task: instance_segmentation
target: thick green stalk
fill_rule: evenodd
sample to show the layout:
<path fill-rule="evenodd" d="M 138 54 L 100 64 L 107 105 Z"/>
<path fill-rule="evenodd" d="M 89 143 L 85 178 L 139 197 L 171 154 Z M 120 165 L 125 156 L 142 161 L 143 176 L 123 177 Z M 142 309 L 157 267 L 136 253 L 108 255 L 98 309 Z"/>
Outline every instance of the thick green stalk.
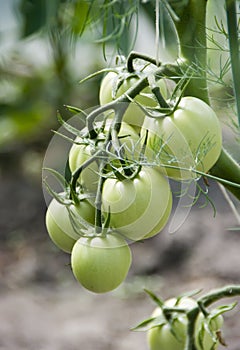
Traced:
<path fill-rule="evenodd" d="M 192 73 L 193 75 L 184 93 L 183 94 L 197 97 L 208 103 L 209 103 L 206 75 L 206 57 L 207 53 L 206 46 L 206 30 L 205 25 L 207 0 L 189 0 L 187 5 L 179 11 L 177 13 L 180 21 L 176 21 L 176 27 L 179 39 L 179 51 L 180 63 L 185 70 L 192 66 Z M 240 165 L 229 155 L 227 151 L 223 148 L 220 156 L 217 162 L 211 170 L 210 173 L 217 177 L 226 179 L 226 180 L 240 184 Z M 240 189 L 233 186 L 223 185 L 231 192 L 240 200 Z M 226 0 L 227 5 L 232 7 L 233 0 Z"/>
<path fill-rule="evenodd" d="M 208 103 L 209 102 L 206 79 L 206 37 L 205 29 L 206 9 L 206 0 L 189 0 L 188 4 L 178 13 L 179 20 L 175 23 L 178 35 L 179 45 L 179 53 L 180 63 L 184 70 L 189 69 L 189 72 L 192 76 L 186 89 L 185 90 L 185 95 L 194 96 L 199 98 Z"/>
<path fill-rule="evenodd" d="M 212 176 L 213 175 L 235 183 L 240 184 L 240 166 L 231 156 L 226 150 L 222 149 L 222 151 L 218 160 L 214 166 L 212 168 L 210 172 Z M 229 185 L 224 184 L 224 185 L 234 196 L 240 200 L 240 188 Z"/>
<path fill-rule="evenodd" d="M 225 0 L 226 7 L 227 21 L 228 33 L 230 52 L 231 64 L 233 81 L 233 85 L 236 102 L 237 111 L 238 117 L 238 124 L 240 128 L 240 78 L 239 80 L 240 73 L 240 58 L 238 38 L 238 28 L 236 8 L 236 1 L 232 0 Z"/>

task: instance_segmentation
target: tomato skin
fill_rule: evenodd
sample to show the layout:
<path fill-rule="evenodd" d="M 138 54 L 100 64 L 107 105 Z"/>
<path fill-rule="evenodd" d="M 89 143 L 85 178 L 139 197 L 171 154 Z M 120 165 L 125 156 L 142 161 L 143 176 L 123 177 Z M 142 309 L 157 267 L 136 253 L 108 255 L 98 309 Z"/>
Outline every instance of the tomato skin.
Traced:
<path fill-rule="evenodd" d="M 109 178 L 105 180 L 102 192 L 102 209 L 106 216 L 110 209 L 110 226 L 118 231 L 126 237 L 132 240 L 137 240 L 151 237 L 158 233 L 167 223 L 172 207 L 172 195 L 168 182 L 162 174 L 156 169 L 149 167 L 143 167 L 134 179 L 128 179 L 121 181 L 115 178 Z"/>
<path fill-rule="evenodd" d="M 105 236 L 97 236 L 90 238 L 81 237 L 75 244 L 72 251 L 71 262 L 73 273 L 78 282 L 79 282 L 87 289 L 95 293 L 105 293 L 113 290 L 119 286 L 123 281 L 125 279 L 131 264 L 132 258 L 130 249 L 125 240 L 116 233 L 110 233 Z"/>
<path fill-rule="evenodd" d="M 184 350 L 185 346 L 187 331 L 187 318 L 186 314 L 178 313 L 176 318 L 174 319 L 172 327 L 173 327 L 174 335 L 171 331 L 171 327 L 165 317 L 161 308 L 157 307 L 153 312 L 152 317 L 158 317 L 160 325 L 152 328 L 148 331 L 147 335 L 147 339 L 150 350 Z M 201 325 L 204 320 L 204 316 L 201 312 L 197 318 L 195 328 L 195 338 L 196 346 L 197 350 L 217 350 L 218 344 L 214 344 L 214 342 L 209 334 L 205 329 L 203 339 L 203 349 L 201 348 L 200 343 L 198 339 L 198 333 L 200 329 Z M 197 302 L 193 299 L 188 297 L 182 297 L 177 305 L 178 307 L 186 309 L 186 311 L 197 306 Z M 210 327 L 213 332 L 220 329 L 223 323 L 223 317 L 219 315 L 210 322 Z M 177 299 L 173 298 L 166 301 L 165 305 L 169 307 L 175 307 Z"/>
<path fill-rule="evenodd" d="M 140 77 L 135 76 L 131 76 L 125 79 L 118 89 L 115 96 L 113 96 L 113 91 L 117 82 L 117 80 L 121 77 L 120 73 L 113 72 L 109 72 L 103 79 L 100 86 L 99 99 L 100 105 L 104 105 L 110 102 L 124 94 L 125 92 L 139 81 Z M 131 102 L 126 111 L 122 120 L 135 127 L 138 132 L 142 124 L 144 119 L 144 111 L 135 103 Z M 150 87 L 146 87 L 140 94 L 135 97 L 135 100 L 142 105 L 146 107 L 155 107 L 158 105 L 156 100 L 151 92 Z M 165 82 L 162 79 L 158 81 L 159 88 L 164 98 L 167 96 L 167 90 Z M 144 76 L 145 72 L 141 75 Z"/>
<path fill-rule="evenodd" d="M 79 237 L 81 232 L 77 233 L 74 229 L 70 220 L 69 214 L 66 206 L 60 203 L 54 198 L 51 202 L 47 210 L 45 220 L 48 233 L 51 239 L 57 247 L 66 252 L 71 253 L 74 244 Z M 95 215 L 95 211 L 92 205 L 86 200 L 82 200 L 78 206 L 71 205 L 70 208 L 75 216 L 80 216 L 84 220 L 90 224 L 94 225 Z M 79 229 L 81 231 L 81 225 L 78 221 Z"/>
<path fill-rule="evenodd" d="M 202 172 L 208 172 L 217 160 L 221 152 L 222 140 L 221 127 L 218 118 L 212 108 L 200 99 L 193 97 L 183 97 L 180 102 L 176 110 L 171 115 L 157 118 L 151 118 L 146 115 L 141 132 L 141 139 L 145 141 L 146 132 L 148 131 L 147 149 L 146 153 L 150 160 L 155 158 L 167 174 L 168 176 L 177 180 L 190 179 L 198 176 L 195 173 L 190 171 L 164 167 L 164 165 L 168 165 L 190 169 L 195 169 Z"/>
<path fill-rule="evenodd" d="M 73 172 L 79 168 L 85 161 L 91 158 L 92 154 L 96 152 L 96 147 L 93 145 L 85 145 L 73 144 L 70 150 L 69 155 L 69 164 L 71 172 Z M 123 122 L 120 129 L 118 136 L 121 137 L 120 141 L 123 147 L 126 152 L 126 157 L 132 160 L 135 156 L 134 146 L 139 143 L 139 137 L 135 130 L 131 126 L 124 122 Z M 79 180 L 83 186 L 86 190 L 92 193 L 96 192 L 99 178 L 98 172 L 99 172 L 98 162 L 94 161 L 86 168 L 82 172 L 80 176 Z M 111 120 L 108 120 L 105 127 L 104 135 L 100 135 L 100 137 L 104 137 L 109 129 L 111 124 Z M 81 139 L 78 138 L 75 140 L 80 143 Z M 99 141 L 100 147 L 103 141 Z M 136 153 L 138 152 L 136 149 Z"/>

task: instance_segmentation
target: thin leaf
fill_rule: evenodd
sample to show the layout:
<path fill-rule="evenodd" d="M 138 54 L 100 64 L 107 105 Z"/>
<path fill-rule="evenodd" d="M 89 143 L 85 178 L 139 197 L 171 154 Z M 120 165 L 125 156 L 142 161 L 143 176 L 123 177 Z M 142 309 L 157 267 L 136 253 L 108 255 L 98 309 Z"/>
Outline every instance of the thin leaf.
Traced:
<path fill-rule="evenodd" d="M 76 128 L 72 126 L 68 123 L 63 120 L 61 115 L 59 111 L 57 114 L 57 118 L 60 124 L 68 131 L 72 134 L 76 136 L 80 136 L 81 135 L 81 131 L 80 131 Z"/>
<path fill-rule="evenodd" d="M 148 326 L 152 324 L 152 322 L 155 318 L 156 317 L 153 317 L 149 318 L 143 321 L 136 326 L 130 329 L 133 330 L 135 330 L 133 331 L 137 330 L 145 328 L 144 329 L 145 331 L 146 327 L 147 326 Z"/>
<path fill-rule="evenodd" d="M 63 175 L 59 173 L 59 172 L 54 169 L 46 167 L 47 168 L 43 168 L 43 170 L 45 170 L 51 173 L 58 181 L 63 188 L 64 189 L 66 189 L 67 185 L 67 182 Z"/>
<path fill-rule="evenodd" d="M 80 84 L 85 82 L 101 74 L 110 72 L 114 72 L 118 73 L 118 70 L 115 68 L 105 68 L 100 70 L 96 72 L 95 72 L 92 74 L 91 74 L 84 78 L 79 81 Z"/>
<path fill-rule="evenodd" d="M 164 304 L 163 300 L 162 300 L 155 294 L 151 291 L 147 289 L 144 289 L 144 290 L 151 298 L 160 308 L 162 308 Z"/>

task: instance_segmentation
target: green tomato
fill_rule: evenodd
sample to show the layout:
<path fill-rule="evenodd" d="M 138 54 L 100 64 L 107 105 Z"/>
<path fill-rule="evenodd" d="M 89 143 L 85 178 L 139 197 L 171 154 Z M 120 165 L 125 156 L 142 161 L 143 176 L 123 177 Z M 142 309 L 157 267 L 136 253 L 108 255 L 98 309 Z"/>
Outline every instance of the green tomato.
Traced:
<path fill-rule="evenodd" d="M 187 334 L 187 318 L 186 314 L 179 313 L 175 312 L 173 315 L 173 322 L 170 324 L 164 315 L 161 308 L 157 307 L 153 312 L 152 317 L 157 317 L 158 323 L 159 325 L 152 328 L 148 331 L 147 336 L 148 343 L 150 350 L 184 350 Z M 210 334 L 208 329 L 206 327 L 202 332 L 202 343 L 200 342 L 199 333 L 203 326 L 203 322 L 207 322 L 203 314 L 199 312 L 195 326 L 195 343 L 197 350 L 216 350 L 219 342 L 215 343 Z M 179 300 L 175 298 L 170 299 L 165 302 L 165 306 L 170 307 L 178 307 L 187 311 L 197 306 L 197 302 L 193 299 L 188 297 L 184 297 Z M 212 319 L 211 320 L 209 324 L 209 328 L 213 333 L 220 329 L 223 323 L 223 317 L 220 315 L 212 318 L 213 314 L 211 312 L 208 317 Z"/>
<path fill-rule="evenodd" d="M 110 212 L 110 226 L 118 231 L 126 237 L 132 240 L 137 240 L 151 237 L 159 232 L 167 223 L 172 207 L 172 196 L 169 184 L 163 175 L 156 169 L 149 167 L 142 167 L 137 176 L 132 179 L 126 179 L 122 181 L 115 178 L 107 178 L 104 183 L 102 193 L 102 208 L 105 215 Z"/>
<path fill-rule="evenodd" d="M 69 155 L 69 164 L 71 172 L 73 172 L 79 168 L 85 161 L 91 158 L 92 154 L 96 152 L 97 147 L 101 147 L 103 141 L 101 141 L 106 135 L 109 130 L 111 124 L 111 120 L 108 120 L 103 134 L 100 134 L 98 138 L 100 139 L 97 143 L 98 146 L 93 145 L 73 144 L 70 150 Z M 137 150 L 137 145 L 139 145 L 139 137 L 135 130 L 131 126 L 124 122 L 123 122 L 120 129 L 118 136 L 120 137 L 120 142 L 125 152 L 125 157 L 129 159 L 134 159 L 139 152 Z M 79 180 L 80 182 L 86 190 L 93 193 L 96 192 L 99 178 L 99 168 L 98 161 L 94 161 L 87 167 L 83 170 L 80 176 Z M 82 139 L 76 138 L 76 142 L 80 143 Z"/>
<path fill-rule="evenodd" d="M 187 318 L 185 314 L 175 312 L 171 325 L 164 315 L 162 310 L 159 306 L 153 311 L 152 317 L 157 317 L 158 319 L 159 325 L 152 328 L 148 331 L 147 335 L 147 339 L 150 350 L 184 350 L 185 341 L 186 341 Z M 173 298 L 166 301 L 164 306 L 171 307 L 176 307 L 183 308 L 188 310 L 196 306 L 198 304 L 192 299 L 183 296 L 177 304 L 177 299 Z"/>
<path fill-rule="evenodd" d="M 126 277 L 130 267 L 132 259 L 130 249 L 125 240 L 116 233 L 110 233 L 105 236 L 95 236 L 91 238 L 81 237 L 75 244 L 72 251 L 71 260 L 72 270 L 75 277 L 86 289 L 96 293 L 105 293 L 115 289 L 121 284 Z"/>
<path fill-rule="evenodd" d="M 211 107 L 200 99 L 193 97 L 183 97 L 180 102 L 176 110 L 170 115 L 157 118 L 153 118 L 146 116 L 143 125 L 141 133 L 141 140 L 145 140 L 147 130 L 148 132 L 146 155 L 150 161 L 157 161 L 159 165 L 167 174 L 170 177 L 177 180 L 189 179 L 197 177 L 196 173 L 192 172 L 191 169 L 195 169 L 202 172 L 208 172 L 215 163 L 220 155 L 222 143 L 222 138 L 221 127 L 217 116 Z M 190 170 L 182 170 L 179 168 L 185 168 Z M 178 168 L 171 168 L 171 166 L 176 167 Z"/>
<path fill-rule="evenodd" d="M 206 317 L 201 313 L 200 313 L 197 320 L 195 334 L 196 335 L 195 339 L 197 350 L 216 350 L 219 344 L 219 342 L 216 336 L 216 332 L 220 330 L 223 325 L 224 320 L 222 315 L 217 315 L 216 317 L 212 317 L 212 314 Z M 214 341 L 213 337 L 215 337 L 217 341 Z"/>
<path fill-rule="evenodd" d="M 147 73 L 141 73 L 140 76 L 129 76 L 124 79 L 122 83 L 119 87 L 116 93 L 116 96 L 114 96 L 114 90 L 119 79 L 122 79 L 121 70 L 119 73 L 113 72 L 109 72 L 102 80 L 99 93 L 99 97 L 100 105 L 104 105 L 110 102 L 124 94 L 125 92 L 139 81 L 140 77 L 142 77 Z M 143 122 L 145 113 L 136 103 L 131 102 L 126 111 L 124 115 L 123 120 L 136 128 L 137 132 L 141 126 Z M 135 97 L 136 102 L 140 104 L 144 107 L 156 107 L 158 104 L 155 98 L 150 89 L 150 87 L 146 87 L 140 94 Z M 165 82 L 162 79 L 158 81 L 158 85 L 162 94 L 165 99 L 167 95 L 167 90 Z"/>
<path fill-rule="evenodd" d="M 77 233 L 72 224 L 67 207 L 59 202 L 53 198 L 47 210 L 45 219 L 46 223 L 46 227 L 49 235 L 51 239 L 57 247 L 66 252 L 71 253 L 74 244 L 79 237 L 81 232 Z M 78 206 L 72 205 L 69 206 L 69 210 L 71 210 L 73 217 L 76 221 L 76 225 L 79 229 L 80 232 L 83 227 L 81 221 L 83 220 L 90 224 L 94 225 L 95 215 L 95 211 L 92 205 L 86 200 L 82 200 Z"/>

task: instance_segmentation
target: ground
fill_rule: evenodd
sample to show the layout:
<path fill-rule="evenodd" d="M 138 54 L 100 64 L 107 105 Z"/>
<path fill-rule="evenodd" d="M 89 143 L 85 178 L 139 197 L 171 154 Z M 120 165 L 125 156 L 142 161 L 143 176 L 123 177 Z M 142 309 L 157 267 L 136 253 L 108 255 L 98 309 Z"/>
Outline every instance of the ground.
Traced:
<path fill-rule="evenodd" d="M 240 280 L 240 258 L 239 251 L 240 241 L 239 230 L 228 230 L 237 226 L 236 220 L 216 186 L 210 187 L 210 194 L 215 202 L 218 214 L 214 217 L 210 206 L 203 208 L 196 207 L 192 209 L 184 223 L 176 233 L 170 234 L 167 228 L 159 235 L 142 243 L 132 244 L 133 262 L 127 281 L 115 291 L 104 295 L 96 295 L 85 290 L 75 281 L 69 266 L 69 255 L 61 252 L 54 247 L 47 234 L 44 223 L 45 204 L 41 190 L 40 179 L 27 179 L 22 174 L 6 177 L 2 171 L 0 194 L 0 235 L 1 240 L 0 257 L 0 350 L 7 350 L 121 350 L 147 350 L 146 334 L 142 332 L 135 332 L 130 329 L 150 315 L 154 307 L 153 303 L 142 289 L 148 288 L 164 298 L 168 298 L 186 291 L 198 289 L 203 293 L 215 288 L 234 283 L 238 284 Z M 224 336 L 230 350 L 240 350 L 239 324 L 239 306 L 225 317 Z"/>

